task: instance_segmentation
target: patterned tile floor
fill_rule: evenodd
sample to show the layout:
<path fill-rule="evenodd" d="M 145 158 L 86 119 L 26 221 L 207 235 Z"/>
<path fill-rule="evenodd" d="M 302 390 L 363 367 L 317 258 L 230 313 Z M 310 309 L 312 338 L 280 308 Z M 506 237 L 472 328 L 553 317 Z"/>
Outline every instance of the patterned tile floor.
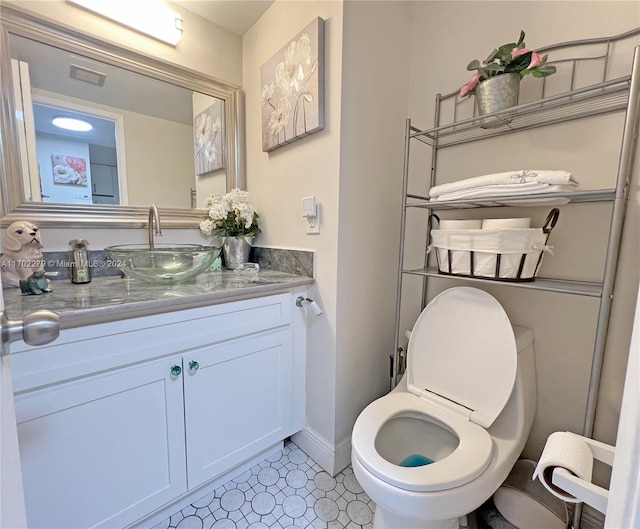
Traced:
<path fill-rule="evenodd" d="M 292 442 L 288 441 L 280 452 L 260 463 L 233 480 L 189 505 L 157 525 L 153 529 L 371 529 L 375 504 L 363 491 L 349 467 L 334 477 L 327 473 Z"/>

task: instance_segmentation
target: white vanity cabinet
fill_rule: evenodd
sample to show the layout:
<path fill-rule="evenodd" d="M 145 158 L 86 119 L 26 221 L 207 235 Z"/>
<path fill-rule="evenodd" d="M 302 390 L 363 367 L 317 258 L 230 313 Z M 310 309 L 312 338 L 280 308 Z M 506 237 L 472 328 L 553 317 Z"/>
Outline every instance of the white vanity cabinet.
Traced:
<path fill-rule="evenodd" d="M 12 353 L 18 430 L 29 528 L 53 528 L 126 527 L 179 498 L 206 489 L 207 483 L 228 475 L 252 458 L 274 447 L 304 426 L 304 360 L 306 345 L 303 315 L 295 305 L 295 294 L 285 293 L 62 331 L 60 339 L 47 347 L 32 348 L 20 343 Z"/>

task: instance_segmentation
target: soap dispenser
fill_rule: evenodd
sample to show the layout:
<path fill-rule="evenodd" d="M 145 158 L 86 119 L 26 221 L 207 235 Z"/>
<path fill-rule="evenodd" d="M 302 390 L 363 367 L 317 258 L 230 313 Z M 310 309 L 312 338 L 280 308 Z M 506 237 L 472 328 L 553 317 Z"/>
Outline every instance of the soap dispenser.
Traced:
<path fill-rule="evenodd" d="M 77 239 L 69 241 L 69 256 L 70 272 L 71 282 L 79 284 L 91 282 L 91 271 L 89 261 L 89 255 L 87 247 L 89 243 L 85 240 Z"/>

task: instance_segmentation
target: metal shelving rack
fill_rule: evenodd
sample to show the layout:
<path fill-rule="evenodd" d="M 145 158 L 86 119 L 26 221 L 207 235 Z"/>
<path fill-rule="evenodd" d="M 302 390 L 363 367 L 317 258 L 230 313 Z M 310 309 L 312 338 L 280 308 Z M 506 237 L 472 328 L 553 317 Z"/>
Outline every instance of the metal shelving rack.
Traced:
<path fill-rule="evenodd" d="M 435 185 L 438 151 L 444 148 L 569 121 L 616 112 L 624 112 L 624 125 L 615 188 L 565 193 L 549 193 L 545 197 L 567 199 L 572 203 L 613 202 L 603 277 L 602 282 L 588 282 L 538 277 L 532 282 L 497 282 L 492 280 L 460 277 L 456 279 L 478 283 L 499 284 L 506 287 L 531 289 L 573 295 L 600 298 L 588 393 L 582 435 L 592 438 L 601 375 L 623 227 L 636 146 L 640 106 L 640 46 L 635 47 L 630 75 L 621 78 L 607 79 L 607 68 L 615 43 L 624 39 L 637 38 L 640 34 L 640 28 L 613 37 L 567 42 L 539 49 L 540 54 L 555 51 L 565 53 L 568 49 L 589 50 L 577 58 L 564 58 L 551 64 L 569 63 L 571 73 L 569 91 L 546 98 L 543 83 L 541 99 L 480 117 L 456 120 L 457 110 L 461 102 L 457 92 L 436 96 L 435 126 L 424 131 L 413 126 L 410 119 L 406 121 L 403 184 L 403 197 L 396 306 L 395 349 L 393 357 L 392 384 L 397 382 L 398 353 L 402 351 L 400 328 L 402 285 L 404 275 L 422 276 L 423 280 L 422 308 L 427 304 L 427 280 L 451 276 L 440 275 L 437 268 L 429 266 L 426 248 L 424 266 L 420 269 L 405 269 L 403 265 L 405 245 L 407 210 L 415 207 L 430 211 L 505 206 L 514 207 L 530 198 L 509 196 L 507 205 L 499 197 L 483 200 L 430 201 L 428 197 L 408 193 L 410 148 L 415 141 L 432 147 L 431 171 L 429 188 Z M 602 65 L 602 81 L 596 84 L 575 88 L 576 66 L 586 61 L 600 61 Z M 453 121 L 447 124 L 440 124 L 442 105 L 446 102 L 454 104 Z M 574 511 L 573 527 L 579 529 L 582 509 L 579 504 Z M 482 128 L 488 118 L 502 123 L 500 127 Z M 593 46 L 600 46 L 605 51 L 592 52 Z"/>

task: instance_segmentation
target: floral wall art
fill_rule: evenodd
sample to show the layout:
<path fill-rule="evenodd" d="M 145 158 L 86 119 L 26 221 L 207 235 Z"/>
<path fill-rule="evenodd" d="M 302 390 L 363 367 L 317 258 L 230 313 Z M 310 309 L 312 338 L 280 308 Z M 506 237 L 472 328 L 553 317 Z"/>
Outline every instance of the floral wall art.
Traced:
<path fill-rule="evenodd" d="M 224 168 L 224 143 L 223 145 L 224 132 L 223 119 L 224 101 L 220 100 L 216 101 L 199 114 L 194 119 L 194 136 L 195 162 L 196 174 L 199 176 Z"/>
<path fill-rule="evenodd" d="M 262 151 L 269 152 L 324 128 L 324 75 L 323 71 L 324 47 L 324 19 L 316 18 L 268 61 L 261 67 L 262 121 Z"/>
<path fill-rule="evenodd" d="M 87 186 L 87 164 L 86 159 L 80 157 L 66 156 L 65 155 L 53 154 L 52 156 L 53 178 L 54 184 L 65 185 Z"/>

